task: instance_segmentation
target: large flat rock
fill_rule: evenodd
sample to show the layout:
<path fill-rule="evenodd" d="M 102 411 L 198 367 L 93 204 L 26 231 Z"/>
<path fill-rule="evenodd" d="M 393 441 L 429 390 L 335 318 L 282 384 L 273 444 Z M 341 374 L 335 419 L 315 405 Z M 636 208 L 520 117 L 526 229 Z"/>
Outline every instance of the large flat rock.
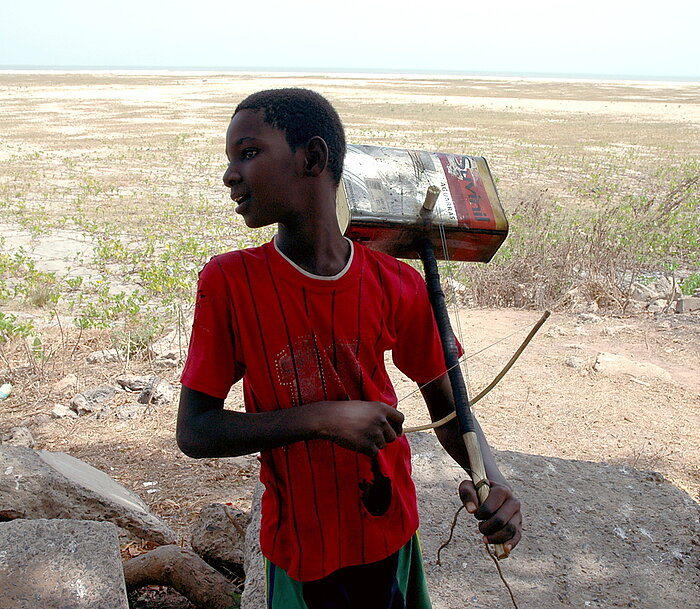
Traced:
<path fill-rule="evenodd" d="M 0 518 L 56 518 L 110 521 L 135 537 L 160 544 L 174 543 L 176 534 L 161 520 L 149 511 L 146 505 L 139 497 L 122 486 L 105 473 L 67 454 L 4 445 L 0 445 Z"/>
<path fill-rule="evenodd" d="M 0 606 L 5 609 L 129 609 L 127 600 L 116 525 L 105 522 L 37 519 L 0 523 Z"/>
<path fill-rule="evenodd" d="M 699 507 L 689 495 L 664 480 L 660 474 L 637 470 L 616 464 L 570 460 L 506 451 L 493 451 L 500 467 L 523 503 L 524 538 L 509 558 L 499 563 L 520 607 L 538 607 L 550 609 L 633 607 L 637 609 L 658 609 L 662 607 L 698 607 L 697 545 L 700 540 Z M 411 434 L 414 474 L 418 492 L 424 556 L 434 609 L 512 607 L 509 595 L 484 547 L 474 518 L 462 511 L 451 544 L 441 552 L 441 565 L 437 564 L 437 550 L 448 537 L 453 517 L 460 504 L 456 487 L 466 474 L 449 458 L 431 433 Z"/>
<path fill-rule="evenodd" d="M 500 562 L 505 577 L 512 589 L 518 606 L 549 609 L 633 607 L 637 609 L 657 609 L 661 607 L 698 607 L 697 549 L 700 542 L 699 506 L 687 494 L 665 481 L 661 475 L 612 464 L 568 460 L 514 452 L 494 451 L 497 462 L 523 503 L 524 538 L 509 558 Z M 442 550 L 438 564 L 437 549 L 448 539 L 453 518 L 460 505 L 456 488 L 467 474 L 449 458 L 432 433 L 411 434 L 414 476 L 418 493 L 425 568 L 434 609 L 488 609 L 513 607 L 508 592 L 484 546 L 474 518 L 462 510 L 451 543 Z M 251 523 L 246 540 L 246 580 L 242 609 L 257 609 L 264 598 L 264 579 L 258 541 L 260 488 L 254 498 Z"/>

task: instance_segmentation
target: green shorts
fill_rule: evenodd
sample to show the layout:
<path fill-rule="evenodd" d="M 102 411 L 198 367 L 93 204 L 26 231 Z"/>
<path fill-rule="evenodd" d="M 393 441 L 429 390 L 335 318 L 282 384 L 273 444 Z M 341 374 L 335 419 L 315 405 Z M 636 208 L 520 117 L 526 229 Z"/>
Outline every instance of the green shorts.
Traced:
<path fill-rule="evenodd" d="M 265 560 L 267 609 L 374 609 L 432 609 L 424 573 L 419 536 L 417 532 L 412 539 L 396 553 L 381 561 L 374 563 L 343 568 L 320 580 L 309 582 L 299 582 L 290 578 L 286 571 Z"/>

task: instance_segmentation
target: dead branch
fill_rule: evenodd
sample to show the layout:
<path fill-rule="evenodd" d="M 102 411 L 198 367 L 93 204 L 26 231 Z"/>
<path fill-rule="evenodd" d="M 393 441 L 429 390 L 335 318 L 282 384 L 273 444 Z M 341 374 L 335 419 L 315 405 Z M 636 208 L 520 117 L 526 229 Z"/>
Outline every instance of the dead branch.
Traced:
<path fill-rule="evenodd" d="M 192 551 L 173 545 L 165 545 L 127 561 L 123 566 L 127 590 L 132 591 L 148 585 L 163 585 L 172 587 L 200 609 L 229 609 L 235 605 L 239 592 L 236 586 Z"/>

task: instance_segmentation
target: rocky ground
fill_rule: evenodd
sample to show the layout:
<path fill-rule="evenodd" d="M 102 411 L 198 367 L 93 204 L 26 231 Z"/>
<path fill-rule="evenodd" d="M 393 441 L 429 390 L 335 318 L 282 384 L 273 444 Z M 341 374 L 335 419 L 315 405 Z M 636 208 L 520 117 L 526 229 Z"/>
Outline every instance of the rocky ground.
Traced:
<path fill-rule="evenodd" d="M 511 371 L 489 395 L 475 405 L 475 411 L 525 506 L 525 540 L 502 568 L 521 607 L 674 607 L 681 601 L 691 607 L 697 587 L 700 409 L 700 315 L 670 313 L 620 318 L 589 314 L 553 314 Z M 103 333 L 79 336 L 53 328 L 55 339 L 65 341 L 61 355 L 42 365 L 29 361 L 19 345 L 4 354 L 13 372 L 2 372 L 14 381 L 14 392 L 1 404 L 0 431 L 6 442 L 32 444 L 38 448 L 67 452 L 104 471 L 137 494 L 178 533 L 181 544 L 188 545 L 190 528 L 199 510 L 211 502 L 229 502 L 244 510 L 249 508 L 257 467 L 255 458 L 191 460 L 177 451 L 174 436 L 179 365 L 175 358 L 183 339 L 174 334 L 157 345 L 150 358 L 110 361 Z M 482 552 L 474 526 L 463 515 L 454 541 L 437 566 L 436 549 L 445 538 L 456 506 L 455 485 L 461 474 L 449 465 L 428 431 L 411 435 L 422 513 L 427 567 L 437 607 L 454 608 L 467 600 L 475 607 L 509 606 L 507 593 L 488 557 Z M 525 310 L 460 310 L 460 324 L 473 394 L 485 386 L 507 361 L 539 314 Z M 427 422 L 426 413 L 410 381 L 393 372 L 407 427 Z M 142 386 L 129 387 L 123 379 L 160 377 L 162 392 L 145 395 Z M 230 408 L 241 408 L 241 394 L 234 389 L 227 403 Z M 174 607 L 172 595 L 150 590 L 151 607 L 159 595 Z M 99 386 L 105 400 L 96 405 L 90 392 Z M 132 544 L 124 552 L 133 555 L 146 549 Z"/>

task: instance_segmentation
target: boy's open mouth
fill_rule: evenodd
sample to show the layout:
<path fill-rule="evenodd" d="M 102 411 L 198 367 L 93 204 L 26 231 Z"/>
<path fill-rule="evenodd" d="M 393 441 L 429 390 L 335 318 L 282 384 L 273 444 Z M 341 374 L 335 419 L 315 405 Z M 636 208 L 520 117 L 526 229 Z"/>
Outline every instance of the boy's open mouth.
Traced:
<path fill-rule="evenodd" d="M 231 197 L 232 201 L 236 204 L 235 212 L 240 213 L 244 210 L 246 202 L 250 199 L 250 194 L 247 193 L 235 195 L 232 192 Z"/>
<path fill-rule="evenodd" d="M 250 197 L 250 195 L 246 193 L 234 195 L 232 192 L 231 197 L 231 198 L 235 203 L 240 204 L 242 203 Z"/>

